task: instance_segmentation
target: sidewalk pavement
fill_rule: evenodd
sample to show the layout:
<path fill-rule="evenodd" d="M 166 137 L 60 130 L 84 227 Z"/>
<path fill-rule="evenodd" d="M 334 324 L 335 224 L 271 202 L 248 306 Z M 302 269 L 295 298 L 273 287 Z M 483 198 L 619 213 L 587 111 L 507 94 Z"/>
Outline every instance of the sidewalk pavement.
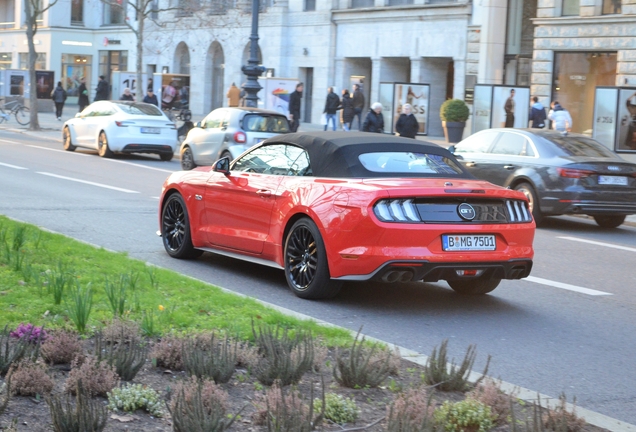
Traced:
<path fill-rule="evenodd" d="M 65 113 L 62 117 L 62 121 L 58 121 L 53 112 L 38 113 L 39 124 L 42 129 L 41 131 L 29 131 L 27 126 L 22 126 L 17 123 L 13 117 L 6 121 L 0 124 L 0 130 L 8 130 L 29 135 L 30 136 L 56 141 L 62 143 L 62 127 L 65 121 L 75 115 L 76 106 L 70 106 L 65 109 Z M 300 123 L 299 132 L 307 132 L 320 131 L 324 129 L 323 125 L 307 123 Z M 434 143 L 446 148 L 450 145 L 445 141 L 444 137 L 431 137 L 426 136 L 417 138 L 425 141 Z M 625 223 L 631 226 L 636 226 L 636 215 L 628 215 Z M 586 215 L 576 215 L 579 217 L 590 219 L 592 218 Z M 202 118 L 202 115 L 193 115 L 194 119 Z M 175 156 L 179 157 L 178 150 Z"/>

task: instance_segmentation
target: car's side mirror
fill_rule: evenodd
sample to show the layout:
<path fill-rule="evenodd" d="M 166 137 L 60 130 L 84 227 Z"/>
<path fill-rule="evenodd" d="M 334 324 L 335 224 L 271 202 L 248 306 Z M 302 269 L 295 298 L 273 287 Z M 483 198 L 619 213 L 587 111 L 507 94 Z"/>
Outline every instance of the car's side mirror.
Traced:
<path fill-rule="evenodd" d="M 455 154 L 456 149 L 454 145 L 451 145 L 447 148 L 448 150 L 451 154 Z"/>
<path fill-rule="evenodd" d="M 202 122 L 198 121 L 200 122 L 196 122 L 194 126 L 198 128 L 202 128 L 203 126 L 202 127 Z"/>
<path fill-rule="evenodd" d="M 213 171 L 222 173 L 226 175 L 230 175 L 230 159 L 227 157 L 223 157 L 215 162 L 213 165 Z"/>

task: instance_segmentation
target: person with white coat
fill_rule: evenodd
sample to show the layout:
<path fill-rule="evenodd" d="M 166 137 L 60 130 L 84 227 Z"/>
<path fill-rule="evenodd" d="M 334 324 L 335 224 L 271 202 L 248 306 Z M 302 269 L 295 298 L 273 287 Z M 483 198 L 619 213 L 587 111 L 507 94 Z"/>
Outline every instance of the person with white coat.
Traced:
<path fill-rule="evenodd" d="M 572 128 L 572 119 L 568 111 L 561 106 L 558 101 L 553 101 L 551 104 L 551 109 L 547 117 L 552 121 L 552 127 L 554 130 L 571 132 Z"/>

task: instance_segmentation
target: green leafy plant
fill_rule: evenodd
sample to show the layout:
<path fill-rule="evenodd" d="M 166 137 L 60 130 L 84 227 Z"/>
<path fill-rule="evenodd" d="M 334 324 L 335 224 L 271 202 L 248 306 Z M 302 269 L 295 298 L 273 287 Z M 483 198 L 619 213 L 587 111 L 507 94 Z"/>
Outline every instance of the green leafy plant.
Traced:
<path fill-rule="evenodd" d="M 352 423 L 356 421 L 360 412 L 355 402 L 352 398 L 346 398 L 341 395 L 333 393 L 326 393 L 325 397 L 324 418 L 338 424 L 342 425 L 348 423 Z M 323 403 L 321 399 L 314 399 L 314 406 L 317 411 L 322 411 L 323 407 Z"/>
<path fill-rule="evenodd" d="M 451 122 L 465 122 L 469 117 L 470 113 L 468 107 L 464 101 L 459 99 L 449 99 L 442 104 L 440 108 L 440 117 L 442 121 Z"/>
<path fill-rule="evenodd" d="M 446 432 L 460 432 L 468 430 L 478 432 L 486 432 L 494 427 L 494 417 L 489 407 L 473 399 L 466 399 L 462 401 L 456 402 L 445 401 L 435 412 L 434 416 L 437 424 Z"/>
<path fill-rule="evenodd" d="M 77 383 L 75 403 L 73 403 L 72 398 L 68 396 L 53 396 L 47 399 L 51 414 L 54 432 L 102 432 L 106 426 L 107 417 L 108 413 L 106 407 L 102 403 L 91 400 L 90 395 L 82 386 L 81 380 Z"/>
<path fill-rule="evenodd" d="M 458 368 L 453 359 L 449 368 L 448 364 L 447 351 L 448 341 L 446 338 L 442 343 L 438 351 L 435 346 L 425 366 L 424 378 L 427 384 L 436 386 L 439 390 L 446 391 L 464 391 L 473 386 L 468 379 L 476 357 L 476 349 L 474 345 L 469 346 L 462 362 Z M 481 378 L 473 385 L 477 385 L 483 378 L 487 374 L 491 356 L 489 356 Z"/>
<path fill-rule="evenodd" d="M 338 383 L 346 387 L 353 388 L 376 387 L 380 385 L 389 375 L 393 369 L 392 360 L 393 354 L 389 351 L 382 351 L 379 345 L 375 343 L 370 349 L 364 346 L 365 337 L 359 340 L 360 334 L 360 330 L 354 340 L 350 348 L 347 353 L 336 352 L 336 363 L 333 368 L 333 373 L 334 377 Z"/>
<path fill-rule="evenodd" d="M 128 292 L 129 284 L 126 275 L 120 275 L 119 279 L 115 281 L 111 281 L 107 276 L 104 283 L 104 290 L 110 307 L 114 317 L 122 317 L 126 311 L 126 306 L 128 299 Z"/>
<path fill-rule="evenodd" d="M 95 337 L 96 355 L 99 362 L 104 361 L 108 364 L 113 367 L 118 376 L 125 381 L 131 381 L 141 369 L 145 363 L 147 351 L 145 344 L 140 338 L 134 337 L 130 340 L 124 335 L 110 343 L 104 343 L 101 332 L 96 332 Z"/>
<path fill-rule="evenodd" d="M 151 388 L 138 384 L 129 384 L 123 387 L 116 388 L 107 394 L 108 398 L 108 408 L 114 411 L 121 410 L 127 412 L 133 412 L 139 409 L 143 409 L 153 416 L 159 417 L 163 417 L 163 403 L 160 399 L 158 392 Z"/>
<path fill-rule="evenodd" d="M 60 305 L 62 301 L 65 289 L 71 284 L 73 278 L 72 273 L 67 270 L 62 261 L 58 261 L 56 270 L 49 269 L 45 273 L 47 287 L 49 292 L 53 294 L 54 302 L 55 305 Z"/>
<path fill-rule="evenodd" d="M 237 342 L 232 340 L 226 335 L 224 340 L 218 341 L 214 332 L 208 336 L 200 338 L 196 341 L 191 340 L 186 342 L 183 347 L 182 358 L 184 369 L 188 374 L 201 378 L 213 379 L 215 383 L 227 383 L 231 378 L 234 373 L 237 360 Z"/>
<path fill-rule="evenodd" d="M 89 319 L 93 304 L 93 294 L 90 281 L 83 289 L 79 281 L 76 281 L 76 287 L 71 291 L 70 299 L 67 304 L 67 310 L 69 317 L 73 322 L 80 333 L 84 333 Z"/>
<path fill-rule="evenodd" d="M 149 308 L 149 310 L 143 312 L 142 319 L 140 327 L 142 332 L 144 336 L 150 337 L 157 336 L 160 334 L 157 321 L 153 310 Z"/>

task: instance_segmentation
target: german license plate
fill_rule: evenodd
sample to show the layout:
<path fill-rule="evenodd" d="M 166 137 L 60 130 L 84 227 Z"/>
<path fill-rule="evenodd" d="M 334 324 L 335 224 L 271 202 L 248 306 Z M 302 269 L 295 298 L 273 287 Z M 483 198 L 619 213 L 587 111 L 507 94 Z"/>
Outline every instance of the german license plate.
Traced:
<path fill-rule="evenodd" d="M 599 175 L 598 180 L 598 184 L 601 185 L 627 185 L 628 183 L 628 178 L 624 176 L 607 176 Z"/>
<path fill-rule="evenodd" d="M 485 251 L 496 250 L 496 243 L 494 235 L 442 235 L 443 249 L 445 251 L 480 251 L 487 250 Z"/>
<path fill-rule="evenodd" d="M 159 128 L 143 127 L 141 129 L 141 133 L 152 134 L 160 134 L 160 130 Z"/>

